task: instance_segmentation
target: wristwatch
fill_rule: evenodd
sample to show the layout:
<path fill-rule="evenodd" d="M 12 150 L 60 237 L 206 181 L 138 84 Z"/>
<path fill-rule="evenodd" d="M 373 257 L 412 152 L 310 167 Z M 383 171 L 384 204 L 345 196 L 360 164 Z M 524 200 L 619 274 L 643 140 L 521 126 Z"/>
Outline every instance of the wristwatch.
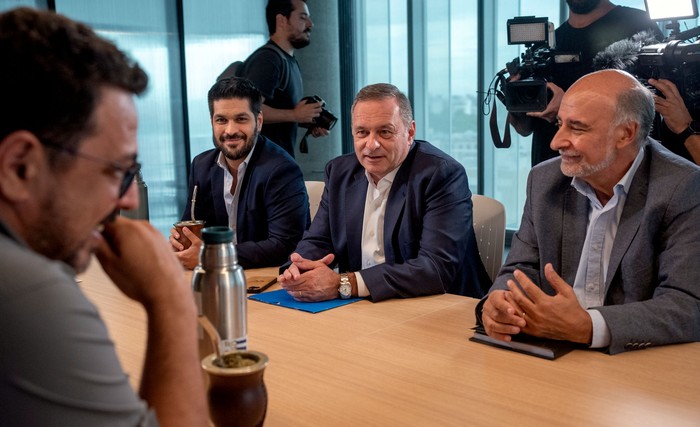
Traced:
<path fill-rule="evenodd" d="M 682 131 L 679 135 L 681 139 L 682 143 L 684 143 L 687 139 L 689 136 L 700 134 L 700 122 L 692 120 L 686 129 Z"/>
<path fill-rule="evenodd" d="M 347 299 L 351 298 L 352 294 L 352 287 L 347 273 L 340 273 L 340 283 L 338 291 L 341 299 Z"/>

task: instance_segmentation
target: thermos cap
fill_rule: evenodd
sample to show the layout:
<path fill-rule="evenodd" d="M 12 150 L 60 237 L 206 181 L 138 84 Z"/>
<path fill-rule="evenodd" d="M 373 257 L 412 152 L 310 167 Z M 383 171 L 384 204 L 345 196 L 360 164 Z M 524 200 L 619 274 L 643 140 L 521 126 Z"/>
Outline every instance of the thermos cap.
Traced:
<path fill-rule="evenodd" d="M 207 227 L 202 230 L 202 239 L 205 244 L 213 244 L 228 243 L 232 242 L 233 238 L 233 230 L 226 226 L 213 226 L 211 227 Z"/>

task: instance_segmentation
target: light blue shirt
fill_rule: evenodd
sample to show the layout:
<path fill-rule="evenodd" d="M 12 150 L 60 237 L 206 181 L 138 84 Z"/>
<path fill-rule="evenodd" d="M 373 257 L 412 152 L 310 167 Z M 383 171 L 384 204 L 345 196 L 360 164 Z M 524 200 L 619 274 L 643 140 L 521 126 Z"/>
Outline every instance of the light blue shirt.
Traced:
<path fill-rule="evenodd" d="M 607 290 L 606 285 L 607 272 L 611 253 L 620 220 L 632 180 L 644 157 L 644 151 L 641 149 L 629 169 L 619 182 L 614 186 L 612 198 L 603 206 L 596 195 L 594 190 L 582 179 L 574 177 L 572 181 L 572 186 L 589 200 L 588 221 L 587 231 L 573 288 L 580 304 L 588 313 L 591 318 L 593 330 L 591 348 L 600 348 L 608 346 L 610 342 L 610 334 L 607 324 L 601 314 L 594 307 L 603 306 Z"/>

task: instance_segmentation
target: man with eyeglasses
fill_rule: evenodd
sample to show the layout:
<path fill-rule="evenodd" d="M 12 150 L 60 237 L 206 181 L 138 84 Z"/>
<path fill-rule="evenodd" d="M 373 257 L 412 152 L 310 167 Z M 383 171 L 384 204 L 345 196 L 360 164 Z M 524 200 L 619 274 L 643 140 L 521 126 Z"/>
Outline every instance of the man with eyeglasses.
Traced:
<path fill-rule="evenodd" d="M 208 426 L 204 387 L 198 361 L 195 304 L 180 264 L 159 232 L 146 222 L 118 217 L 119 210 L 137 208 L 138 199 L 133 180 L 140 167 L 137 158 L 137 116 L 133 96 L 146 90 L 147 75 L 111 43 L 97 36 L 90 28 L 54 13 L 22 8 L 0 14 L 0 185 L 0 301 L 2 350 L 0 354 L 0 425 L 55 425 L 78 426 L 129 425 Z M 75 282 L 75 275 L 86 268 L 93 253 L 116 286 L 130 298 L 142 304 L 148 317 L 149 333 L 141 386 L 138 394 L 131 388 L 100 315 Z"/>

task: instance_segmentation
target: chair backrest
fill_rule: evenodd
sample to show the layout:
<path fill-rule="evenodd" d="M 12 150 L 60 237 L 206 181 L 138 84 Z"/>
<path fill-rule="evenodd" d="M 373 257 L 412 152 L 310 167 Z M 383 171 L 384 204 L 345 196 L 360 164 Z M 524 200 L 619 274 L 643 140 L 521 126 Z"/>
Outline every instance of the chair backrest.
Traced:
<path fill-rule="evenodd" d="M 319 207 L 321 199 L 325 185 L 323 181 L 305 181 L 307 193 L 309 198 L 310 212 L 311 219 L 313 219 Z"/>
<path fill-rule="evenodd" d="M 472 194 L 473 210 L 473 226 L 475 233 L 480 256 L 482 262 L 492 281 L 496 278 L 503 261 L 503 257 L 505 238 L 505 209 L 503 204 L 496 200 L 482 195 Z"/>

